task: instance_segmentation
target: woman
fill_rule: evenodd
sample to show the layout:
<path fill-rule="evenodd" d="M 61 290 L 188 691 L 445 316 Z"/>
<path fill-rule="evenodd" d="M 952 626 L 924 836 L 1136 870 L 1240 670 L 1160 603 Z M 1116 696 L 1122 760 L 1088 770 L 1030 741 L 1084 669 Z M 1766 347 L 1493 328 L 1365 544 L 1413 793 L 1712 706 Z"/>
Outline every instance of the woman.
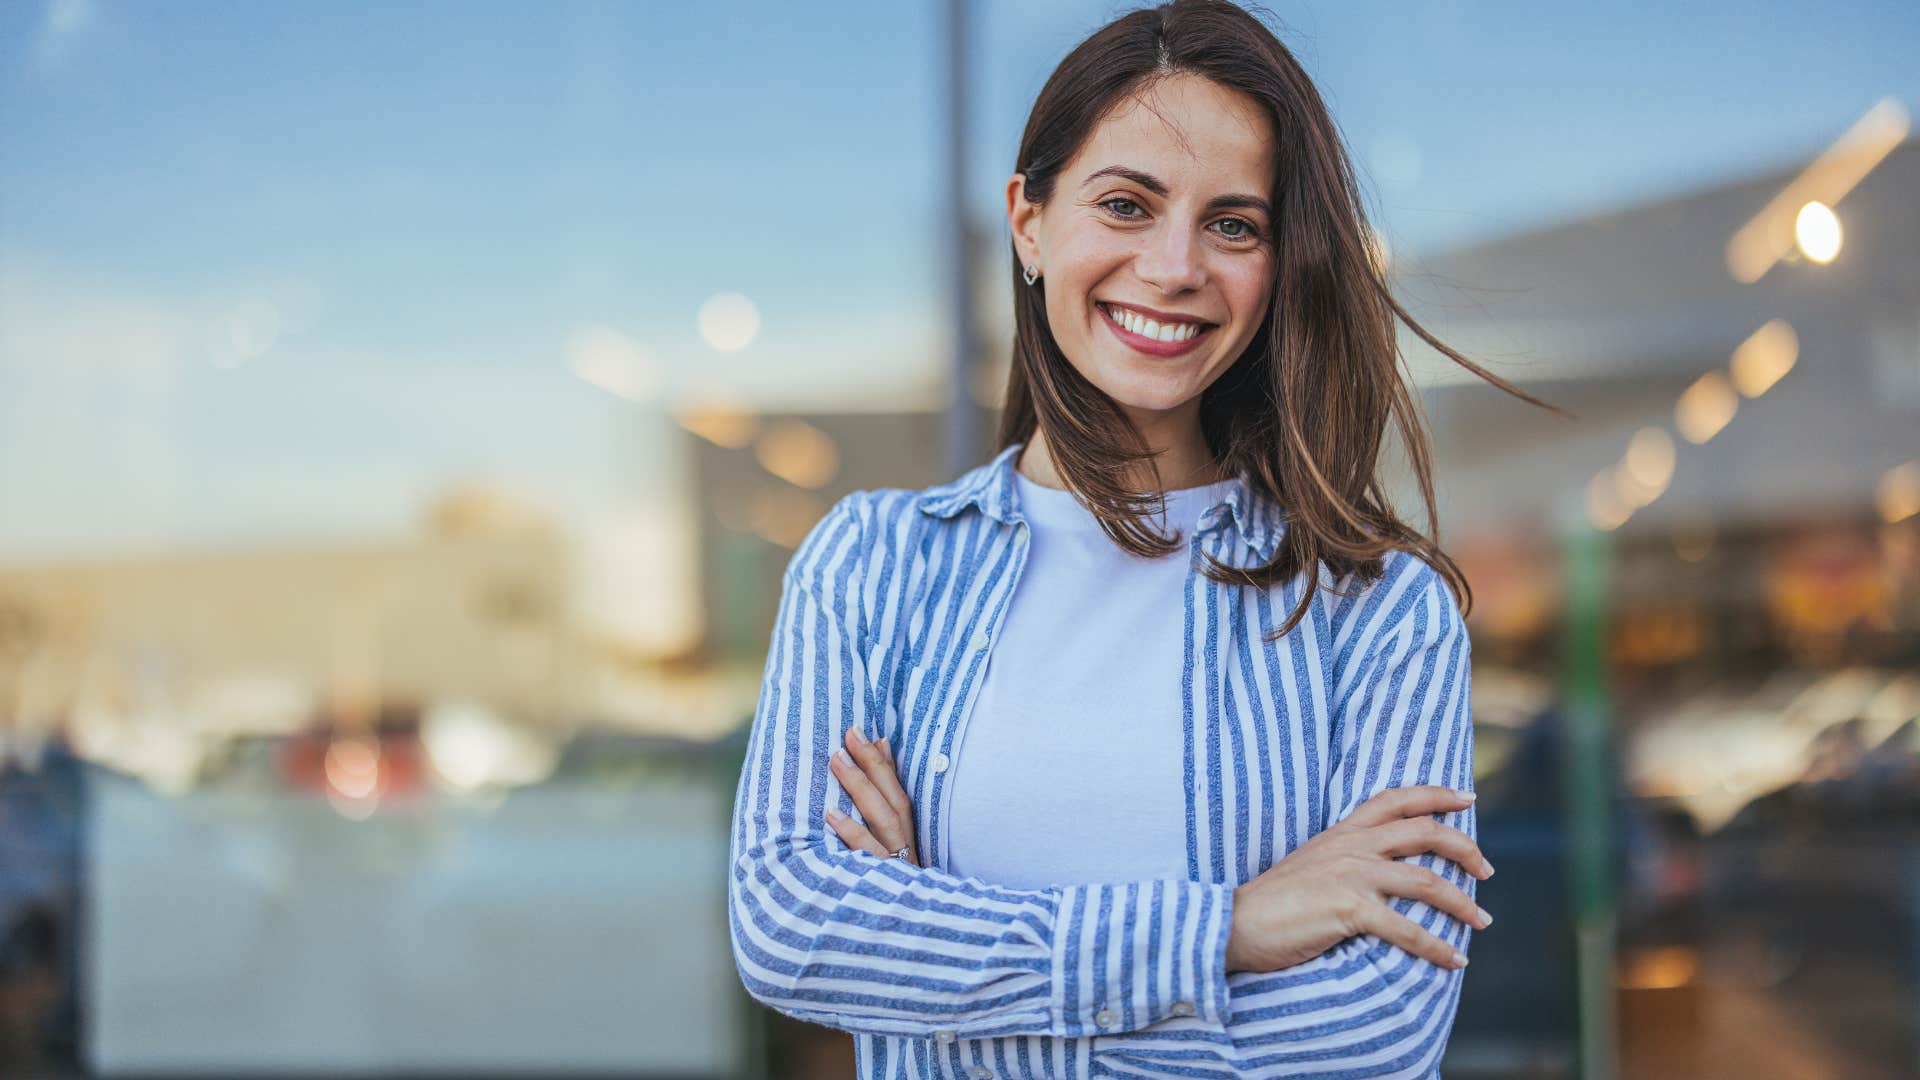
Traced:
<path fill-rule="evenodd" d="M 1393 302 L 1372 256 L 1350 168 L 1319 96 L 1290 54 L 1258 20 L 1220 0 L 1181 0 L 1118 18 L 1066 57 L 1036 101 L 1006 194 L 1015 258 L 1016 352 L 995 459 L 926 491 L 859 490 L 837 503 L 789 563 L 736 803 L 730 882 L 732 943 L 742 980 L 755 998 L 787 1014 L 854 1033 L 860 1077 L 1434 1076 L 1456 1008 L 1470 929 L 1488 925 L 1472 896 L 1491 868 L 1474 842 L 1469 669 L 1460 572 L 1430 538 L 1397 518 L 1375 473 L 1388 421 L 1396 423 L 1434 516 L 1424 432 L 1396 361 Z"/>

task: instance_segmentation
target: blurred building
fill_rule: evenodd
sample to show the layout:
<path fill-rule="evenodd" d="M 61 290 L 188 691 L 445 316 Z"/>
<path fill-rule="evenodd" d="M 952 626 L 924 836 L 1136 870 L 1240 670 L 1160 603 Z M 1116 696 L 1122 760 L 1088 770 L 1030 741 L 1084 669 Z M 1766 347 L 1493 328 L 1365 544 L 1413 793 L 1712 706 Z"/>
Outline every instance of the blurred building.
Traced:
<path fill-rule="evenodd" d="M 1871 166 L 1834 209 L 1841 227 L 1839 252 L 1824 266 L 1792 250 L 1751 283 L 1737 279 L 1729 266 L 1734 239 L 1810 169 L 1800 164 L 1733 184 L 1589 217 L 1419 260 L 1398 272 L 1416 315 L 1445 342 L 1501 375 L 1578 413 L 1576 424 L 1492 391 L 1404 330 L 1403 346 L 1425 385 L 1445 478 L 1444 523 L 1461 535 L 1513 530 L 1548 532 L 1604 501 L 1601 524 L 1628 538 L 1680 528 L 1735 528 L 1770 523 L 1877 519 L 1880 486 L 1888 471 L 1920 455 L 1920 220 L 1910 194 L 1920 187 L 1920 140 L 1906 139 Z M 1588 483 L 1623 460 L 1640 431 L 1664 428 L 1669 453 L 1648 442 L 1646 489 L 1590 501 Z"/>
<path fill-rule="evenodd" d="M 290 734 L 311 726 L 374 727 L 384 713 L 446 705 L 483 710 L 510 723 L 561 733 L 596 727 L 709 739 L 730 730 L 752 697 L 736 676 L 608 631 L 591 616 L 598 585 L 582 566 L 580 539 L 495 491 L 461 489 L 433 504 L 418 535 L 347 543 L 99 558 L 0 566 L 0 727 L 27 752 L 51 731 L 67 728 L 83 756 L 177 790 L 190 784 L 211 749 L 231 737 Z M 652 577 L 675 578 L 673 566 L 650 562 L 643 569 Z"/>
<path fill-rule="evenodd" d="M 1464 561 L 1485 608 L 1476 615 L 1476 644 L 1525 664 L 1549 658 L 1559 616 L 1557 546 L 1567 530 L 1595 526 L 1609 534 L 1611 652 L 1621 701 L 1649 703 L 1621 716 L 1629 728 L 1667 712 L 1652 702 L 1717 696 L 1716 720 L 1745 711 L 1771 718 L 1834 671 L 1869 668 L 1857 697 L 1879 738 L 1899 728 L 1916 692 L 1903 675 L 1920 669 L 1920 306 L 1920 223 L 1909 194 L 1920 187 L 1920 140 L 1876 147 L 1861 136 L 1814 163 L 1426 258 L 1401 271 L 1410 292 L 1428 301 L 1413 311 L 1444 341 L 1507 378 L 1577 413 L 1571 422 L 1499 394 L 1408 334 L 1409 358 L 1423 377 L 1439 455 L 1443 537 Z M 1760 272 L 1742 267 L 1741 238 L 1762 227 L 1792 231 L 1797 192 L 1837 185 L 1838 251 L 1823 263 L 1790 246 Z M 1794 767 L 1819 730 L 1813 726 L 1772 740 L 1788 756 L 1695 807 L 1712 827 Z M 1447 282 L 1475 283 L 1433 300 Z M 1834 181 L 1835 161 L 1853 173 Z M 1768 740 L 1739 736 L 1749 750 Z"/>
<path fill-rule="evenodd" d="M 945 412 L 739 414 L 725 428 L 711 418 L 687 422 L 692 489 L 697 493 L 694 532 L 701 557 L 700 586 L 709 648 L 718 656 L 749 659 L 758 675 L 779 601 L 781 576 L 798 543 L 838 499 L 851 491 L 884 487 L 922 488 L 941 482 Z"/>
<path fill-rule="evenodd" d="M 383 541 L 84 560 L 0 568 L 0 854 L 0 1009 L 0 1074 L 36 1061 L 41 1045 L 102 1075 L 243 1075 L 270 1068 L 330 1076 L 439 1068 L 523 1076 L 625 1071 L 691 1076 L 741 1076 L 753 1023 L 727 956 L 724 895 L 727 812 L 739 761 L 713 740 L 752 708 L 752 681 L 610 635 L 592 619 L 594 578 L 581 570 L 580 540 L 500 492 L 468 488 L 436 501 L 418 535 Z"/>
<path fill-rule="evenodd" d="M 1570 994 L 1571 979 L 1525 975 L 1568 952 L 1566 934 L 1531 935 L 1542 904 L 1563 905 L 1561 850 L 1571 831 L 1555 817 L 1570 767 L 1554 686 L 1563 674 L 1567 538 L 1589 528 L 1603 534 L 1610 815 L 1620 878 L 1616 989 L 1622 1075 L 1908 1075 L 1920 1058 L 1920 892 L 1915 825 L 1920 822 L 1920 214 L 1920 145 L 1879 109 L 1823 157 L 1733 183 L 1478 244 L 1396 268 L 1411 310 L 1442 342 L 1578 416 L 1566 421 L 1488 388 L 1408 332 L 1402 344 L 1421 379 L 1436 441 L 1442 537 L 1474 585 L 1475 701 L 1483 844 L 1504 873 L 1481 894 L 1506 927 L 1477 944 L 1448 1065 L 1497 1073 L 1552 1060 L 1572 1009 L 1545 1023 L 1515 1025 L 1511 1001 L 1547 1002 Z M 1544 923 L 1563 928 L 1570 913 L 1552 909 Z"/>

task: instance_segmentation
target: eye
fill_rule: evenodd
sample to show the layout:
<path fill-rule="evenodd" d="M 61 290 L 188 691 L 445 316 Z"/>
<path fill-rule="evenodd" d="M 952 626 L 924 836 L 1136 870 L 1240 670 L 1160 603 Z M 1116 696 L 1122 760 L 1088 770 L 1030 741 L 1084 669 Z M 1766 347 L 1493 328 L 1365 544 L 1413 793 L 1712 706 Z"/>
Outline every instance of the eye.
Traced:
<path fill-rule="evenodd" d="M 1258 227 L 1244 219 L 1234 218 L 1226 218 L 1214 223 L 1218 226 L 1237 226 L 1240 232 L 1226 231 L 1221 234 L 1238 243 L 1258 239 L 1260 235 Z"/>
<path fill-rule="evenodd" d="M 1131 213 L 1123 213 L 1114 208 L 1116 204 L 1136 210 L 1140 209 L 1137 203 L 1126 197 L 1115 197 L 1101 201 L 1099 205 L 1106 209 L 1115 216 L 1125 219 L 1132 219 L 1139 215 Z"/>

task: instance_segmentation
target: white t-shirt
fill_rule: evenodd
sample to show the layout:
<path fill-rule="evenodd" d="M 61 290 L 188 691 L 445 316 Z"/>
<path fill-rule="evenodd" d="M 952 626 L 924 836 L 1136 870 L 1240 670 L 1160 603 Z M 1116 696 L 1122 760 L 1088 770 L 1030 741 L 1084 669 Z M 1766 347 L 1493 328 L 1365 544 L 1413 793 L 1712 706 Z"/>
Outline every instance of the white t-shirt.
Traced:
<path fill-rule="evenodd" d="M 1183 546 L 1168 556 L 1148 560 L 1121 551 L 1069 492 L 1040 485 L 1015 471 L 1018 499 L 1030 527 L 1030 550 L 951 768 L 948 871 L 1015 888 L 1187 877 L 1182 687 L 1185 592 L 1192 574 L 1187 544 L 1201 515 L 1224 498 L 1233 481 L 1167 492 L 1165 517 L 1152 524 L 1179 533 Z"/>

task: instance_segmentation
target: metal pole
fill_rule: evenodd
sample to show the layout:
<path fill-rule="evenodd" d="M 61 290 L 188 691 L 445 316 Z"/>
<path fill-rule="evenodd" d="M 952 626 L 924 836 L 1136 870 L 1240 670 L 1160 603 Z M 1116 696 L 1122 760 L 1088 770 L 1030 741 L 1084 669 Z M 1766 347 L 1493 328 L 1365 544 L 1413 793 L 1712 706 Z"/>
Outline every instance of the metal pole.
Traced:
<path fill-rule="evenodd" d="M 973 257 L 968 216 L 967 179 L 968 111 L 967 103 L 968 15 L 966 0 L 946 0 L 946 25 L 948 80 L 947 167 L 949 222 L 946 269 L 950 276 L 950 319 L 952 338 L 945 446 L 945 478 L 953 478 L 976 463 L 976 412 L 970 388 L 971 371 L 977 353 L 972 269 Z"/>
<path fill-rule="evenodd" d="M 1565 732 L 1562 741 L 1562 772 L 1569 855 L 1566 869 L 1573 916 L 1577 994 L 1577 1075 L 1583 1080 L 1610 1080 L 1617 1075 L 1614 961 L 1616 918 L 1611 876 L 1613 762 L 1607 682 L 1605 611 L 1609 554 L 1606 534 L 1583 524 L 1564 533 L 1565 609 Z"/>

